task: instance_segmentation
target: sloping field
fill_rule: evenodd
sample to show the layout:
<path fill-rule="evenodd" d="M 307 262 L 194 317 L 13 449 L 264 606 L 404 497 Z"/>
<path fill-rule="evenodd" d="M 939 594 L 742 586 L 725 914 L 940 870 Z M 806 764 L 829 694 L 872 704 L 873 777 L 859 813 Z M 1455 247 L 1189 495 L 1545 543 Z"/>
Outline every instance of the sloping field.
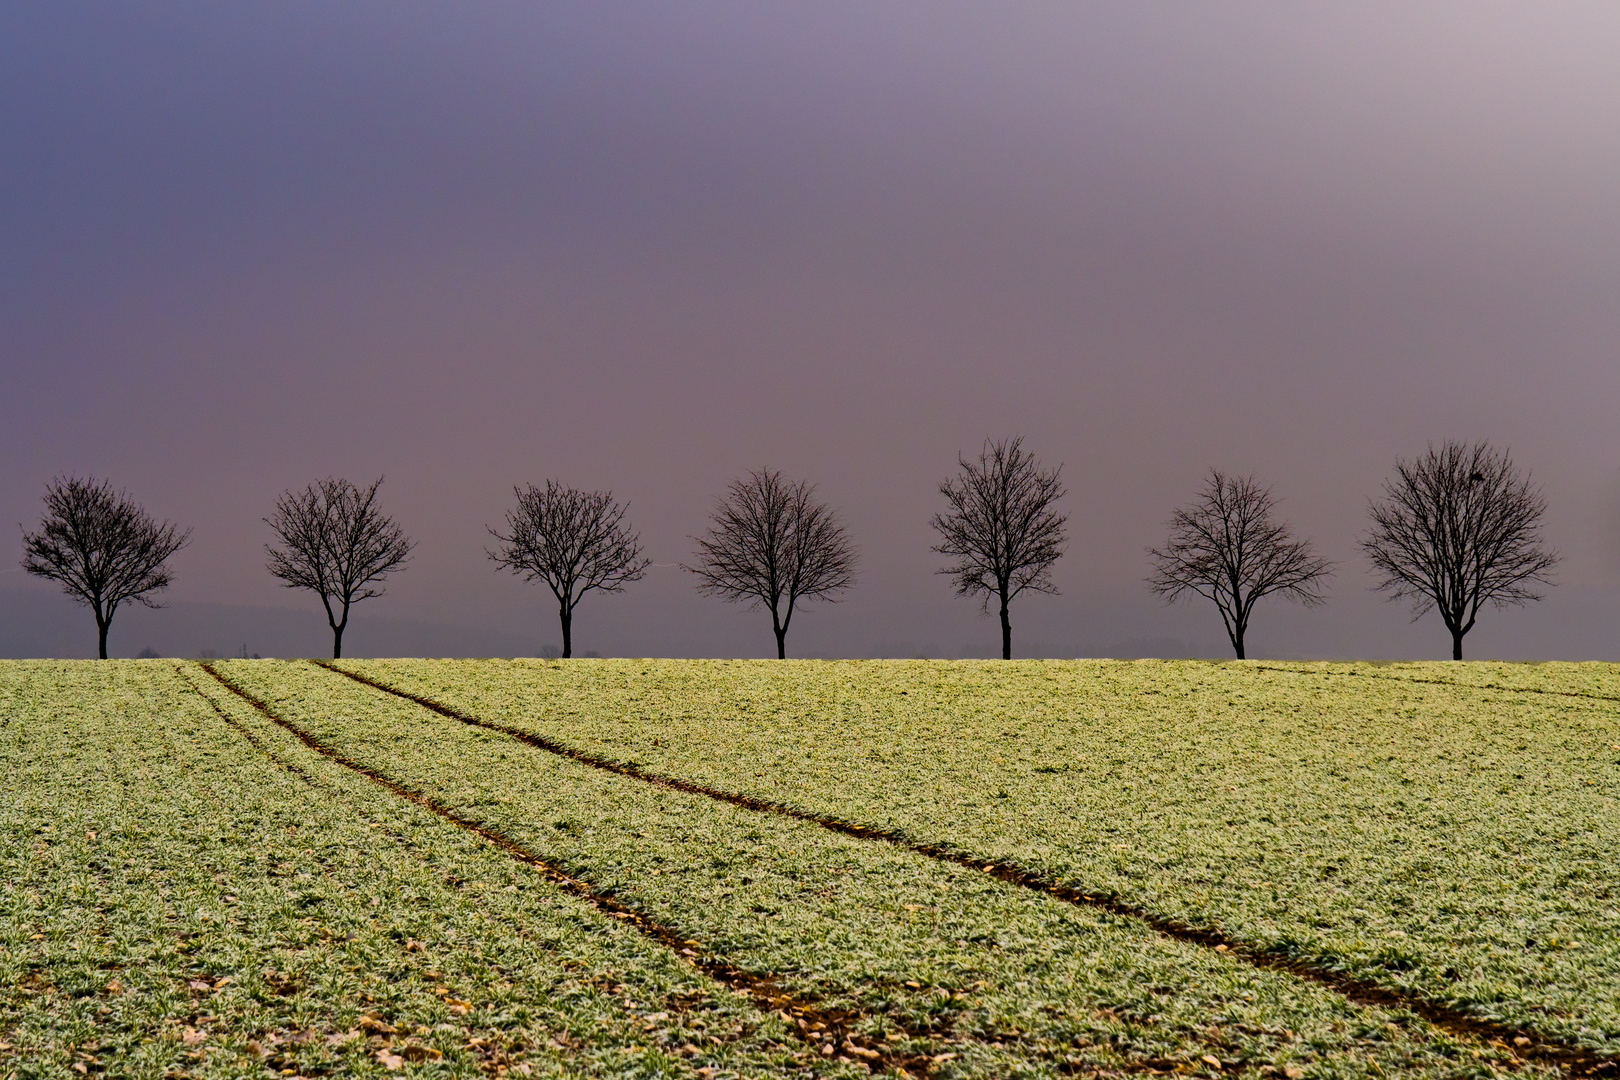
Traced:
<path fill-rule="evenodd" d="M 1306 665 L 1139 662 L 882 662 L 762 664 L 616 661 L 593 664 L 453 662 L 345 664 L 347 668 L 482 718 L 644 769 L 1030 870 L 1040 878 L 1120 901 L 1175 924 L 1212 930 L 1258 954 L 1280 956 L 1612 1056 L 1620 1053 L 1620 684 L 1614 665 Z"/>
<path fill-rule="evenodd" d="M 757 1008 L 639 933 L 482 839 L 328 761 L 215 686 L 199 666 L 154 662 L 0 664 L 0 750 L 8 786 L 0 811 L 0 1075 L 19 1077 L 389 1075 L 401 1070 L 436 1075 L 672 1076 L 714 1066 L 749 1075 L 777 1075 L 790 1058 L 784 1021 Z"/>
<path fill-rule="evenodd" d="M 1590 696 L 1618 684 L 1611 669 L 1572 671 L 1555 696 L 1531 669 L 1100 663 L 278 662 L 148 662 L 0 665 L 0 754 L 10 784 L 1 811 L 0 1076 L 341 1074 L 674 1076 L 1226 1074 L 1298 1077 L 1620 1074 L 1620 928 L 1610 887 L 1616 847 L 1616 703 Z"/>

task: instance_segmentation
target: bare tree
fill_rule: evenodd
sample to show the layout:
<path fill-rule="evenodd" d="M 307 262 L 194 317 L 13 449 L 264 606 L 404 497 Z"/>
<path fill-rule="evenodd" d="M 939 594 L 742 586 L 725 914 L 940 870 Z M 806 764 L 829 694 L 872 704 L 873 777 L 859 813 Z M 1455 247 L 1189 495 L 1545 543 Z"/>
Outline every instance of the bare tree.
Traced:
<path fill-rule="evenodd" d="M 958 596 L 983 595 L 982 610 L 988 611 L 991 596 L 999 601 L 1003 659 L 1011 659 L 1010 602 L 1024 590 L 1057 594 L 1048 572 L 1066 544 L 1065 515 L 1057 514 L 1052 505 L 1065 494 L 1059 479 L 1060 466 L 1047 472 L 1022 447 L 1022 438 L 986 443 L 976 463 L 959 456 L 960 474 L 941 483 L 938 489 L 951 505 L 946 513 L 935 515 L 931 523 L 943 539 L 932 550 L 958 560 L 937 572 L 952 575 Z"/>
<path fill-rule="evenodd" d="M 153 608 L 162 607 L 149 594 L 166 589 L 173 579 L 165 561 L 188 543 L 192 530 L 180 531 L 172 522 L 157 523 L 124 492 L 115 492 L 107 481 L 57 477 L 48 484 L 44 498 L 46 511 L 37 534 L 24 532 L 22 568 L 31 574 L 61 583 L 63 591 L 93 610 L 98 632 L 98 657 L 106 660 L 108 631 L 116 609 L 127 600 Z"/>
<path fill-rule="evenodd" d="M 804 481 L 788 482 L 777 472 L 764 467 L 732 483 L 712 514 L 713 527 L 698 542 L 697 566 L 682 566 L 699 577 L 699 591 L 731 601 L 745 601 L 766 607 L 771 613 L 779 659 L 785 659 L 785 640 L 797 603 L 805 599 L 828 599 L 853 585 L 856 552 L 836 514 L 825 504 L 814 500 L 814 486 Z"/>
<path fill-rule="evenodd" d="M 502 545 L 497 551 L 486 553 L 498 564 L 524 576 L 525 580 L 543 580 L 558 600 L 562 635 L 561 658 L 571 658 L 571 627 L 574 608 L 588 591 L 621 592 L 625 583 L 639 580 L 652 561 L 643 557 L 636 535 L 622 522 L 627 508 L 616 503 L 609 492 L 586 492 L 560 485 L 548 479 L 543 490 L 531 485 L 514 489 L 518 502 L 517 510 L 506 513 L 508 532 L 489 531 Z"/>
<path fill-rule="evenodd" d="M 329 478 L 309 484 L 303 491 L 281 493 L 272 516 L 263 519 L 275 533 L 276 543 L 266 545 L 268 571 L 287 587 L 311 589 L 320 596 L 333 632 L 333 659 L 341 657 L 342 638 L 353 603 L 385 593 L 380 581 L 405 566 L 414 543 L 406 538 L 398 524 L 377 507 L 377 491 L 384 479 L 380 477 L 364 490 L 346 479 Z"/>
<path fill-rule="evenodd" d="M 1453 640 L 1453 660 L 1462 660 L 1462 639 L 1473 628 L 1480 608 L 1487 602 L 1498 608 L 1542 598 L 1530 583 L 1547 583 L 1560 555 L 1541 546 L 1539 534 L 1546 501 L 1515 468 L 1508 453 L 1481 442 L 1468 446 L 1449 440 L 1438 451 L 1431 444 L 1425 456 L 1412 462 L 1397 461 L 1397 477 L 1385 484 L 1385 502 L 1369 504 L 1374 528 L 1359 544 L 1382 579 L 1376 588 L 1390 592 L 1392 599 L 1411 598 L 1414 602 L 1414 622 L 1433 607 L 1438 610 Z"/>
<path fill-rule="evenodd" d="M 1255 602 L 1274 592 L 1312 607 L 1326 601 L 1322 590 L 1335 566 L 1314 554 L 1310 540 L 1294 540 L 1289 525 L 1272 520 L 1276 499 L 1251 476 L 1228 476 L 1212 468 L 1193 507 L 1175 510 L 1170 523 L 1171 534 L 1164 549 L 1148 549 L 1155 562 L 1155 572 L 1148 581 L 1153 592 L 1171 603 L 1189 592 L 1212 600 L 1217 606 L 1237 659 L 1245 659 L 1244 638 Z"/>

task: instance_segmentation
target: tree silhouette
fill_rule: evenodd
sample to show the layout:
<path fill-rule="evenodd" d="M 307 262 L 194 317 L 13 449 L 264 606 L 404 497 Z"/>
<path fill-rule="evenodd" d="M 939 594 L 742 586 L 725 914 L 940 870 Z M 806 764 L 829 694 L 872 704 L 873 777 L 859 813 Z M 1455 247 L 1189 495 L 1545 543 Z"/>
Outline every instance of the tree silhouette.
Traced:
<path fill-rule="evenodd" d="M 489 531 L 502 545 L 497 551 L 486 553 L 498 564 L 531 580 L 539 579 L 549 587 L 558 601 L 563 643 L 560 657 L 571 658 L 571 627 L 574 608 L 588 591 L 621 592 L 625 583 L 640 579 L 651 560 L 643 558 L 637 536 L 622 522 L 627 508 L 616 503 L 609 492 L 585 492 L 547 480 L 543 490 L 531 485 L 514 489 L 518 502 L 517 510 L 506 513 L 508 532 Z"/>
<path fill-rule="evenodd" d="M 1059 480 L 1060 467 L 1045 472 L 1022 447 L 1022 438 L 986 443 L 975 463 L 959 456 L 960 474 L 941 483 L 938 489 L 950 505 L 946 513 L 934 516 L 931 523 L 943 539 L 932 550 L 958 560 L 937 572 L 952 575 L 958 596 L 983 595 L 982 610 L 988 611 L 991 596 L 999 600 L 1003 659 L 1011 659 L 1010 601 L 1025 590 L 1056 594 L 1048 572 L 1064 551 L 1066 517 L 1053 510 L 1053 504 L 1066 493 Z"/>
<path fill-rule="evenodd" d="M 58 582 L 65 592 L 92 610 L 98 629 L 98 658 L 107 659 L 107 634 L 118 606 L 128 600 L 153 608 L 162 607 L 149 594 L 166 589 L 173 579 L 165 561 L 188 543 L 192 530 L 179 531 L 171 522 L 157 523 L 125 493 L 114 491 L 108 482 L 92 478 L 59 477 L 48 483 L 44 499 L 46 508 L 38 533 L 24 533 L 23 569 L 33 575 Z"/>
<path fill-rule="evenodd" d="M 1479 610 L 1487 601 L 1497 608 L 1542 598 L 1530 583 L 1550 583 L 1549 573 L 1560 557 L 1540 545 L 1539 532 L 1546 501 L 1514 467 L 1509 454 L 1480 441 L 1470 446 L 1449 440 L 1438 450 L 1431 445 L 1424 456 L 1411 462 L 1397 461 L 1397 477 L 1385 483 L 1385 502 L 1369 504 L 1374 528 L 1359 544 L 1382 578 L 1377 588 L 1391 593 L 1391 599 L 1411 598 L 1414 602 L 1413 622 L 1432 608 L 1437 609 L 1453 640 L 1453 660 L 1462 660 L 1462 639 L 1474 626 Z"/>
<path fill-rule="evenodd" d="M 283 491 L 271 516 L 263 519 L 273 530 L 278 544 L 266 544 L 267 569 L 287 587 L 309 589 L 320 595 L 333 635 L 333 659 L 341 658 L 342 639 L 353 603 L 385 594 L 381 582 L 390 574 L 403 568 L 414 545 L 395 522 L 378 508 L 376 495 L 383 480 L 381 476 L 364 490 L 347 480 L 330 478 L 312 483 L 301 491 Z"/>
<path fill-rule="evenodd" d="M 1272 519 L 1275 501 L 1269 488 L 1261 487 L 1252 476 L 1227 476 L 1212 468 L 1193 507 L 1175 510 L 1170 523 L 1171 534 L 1164 549 L 1148 549 L 1156 564 L 1149 582 L 1152 591 L 1170 603 L 1190 592 L 1215 602 L 1238 660 L 1245 658 L 1245 636 L 1254 604 L 1261 598 L 1275 592 L 1311 607 L 1326 601 L 1321 589 L 1334 570 L 1333 563 L 1314 554 L 1310 540 L 1294 540 L 1289 526 Z"/>
<path fill-rule="evenodd" d="M 770 610 L 779 659 L 785 659 L 785 639 L 798 602 L 805 599 L 828 599 L 854 585 L 855 549 L 832 509 L 814 499 L 814 486 L 804 481 L 788 482 L 777 472 L 765 467 L 731 483 L 713 513 L 711 530 L 697 541 L 697 565 L 681 567 L 699 576 L 699 591 L 734 602 L 751 602 Z"/>

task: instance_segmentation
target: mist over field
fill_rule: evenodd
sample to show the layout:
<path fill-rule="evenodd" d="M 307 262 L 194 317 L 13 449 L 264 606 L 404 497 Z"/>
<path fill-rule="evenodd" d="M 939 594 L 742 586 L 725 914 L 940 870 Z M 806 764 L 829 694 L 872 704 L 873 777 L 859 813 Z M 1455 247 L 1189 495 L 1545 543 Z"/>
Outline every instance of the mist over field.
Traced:
<path fill-rule="evenodd" d="M 789 656 L 993 656 L 997 622 L 951 594 L 928 522 L 958 455 L 1015 434 L 1046 464 L 1062 464 L 1071 541 L 1052 573 L 1060 595 L 1020 597 L 1012 611 L 1015 656 L 1229 656 L 1212 605 L 1163 606 L 1146 589 L 1147 554 L 1211 465 L 1273 483 L 1285 518 L 1341 566 L 1325 608 L 1262 601 L 1248 639 L 1251 657 L 1429 658 L 1450 654 L 1444 628 L 1378 596 L 1356 541 L 1392 465 L 1448 438 L 1507 446 L 1548 497 L 1545 539 L 1564 556 L 1544 602 L 1480 616 L 1471 659 L 1620 659 L 1620 202 L 1620 13 L 1604 4 L 1147 8 L 1137 5 L 496 5 L 453 9 L 420 4 L 93 6 L 68 2 L 0 9 L 0 523 L 34 529 L 45 483 L 71 473 L 109 478 L 160 518 L 195 527 L 161 611 L 121 608 L 111 630 L 111 653 L 319 655 L 331 644 L 317 601 L 281 588 L 263 567 L 276 495 L 321 477 L 386 478 L 381 499 L 419 545 L 384 597 L 357 606 L 345 642 L 352 655 L 531 655 L 560 640 L 550 595 L 496 569 L 484 553 L 517 484 L 557 480 L 624 498 L 653 567 L 621 596 L 589 596 L 576 614 L 575 650 L 613 656 L 773 656 L 768 616 L 698 596 L 680 569 L 727 482 L 765 464 L 817 483 L 860 549 L 859 582 L 843 601 L 796 614 Z M 0 571 L 0 656 L 92 656 L 91 617 L 43 583 Z"/>

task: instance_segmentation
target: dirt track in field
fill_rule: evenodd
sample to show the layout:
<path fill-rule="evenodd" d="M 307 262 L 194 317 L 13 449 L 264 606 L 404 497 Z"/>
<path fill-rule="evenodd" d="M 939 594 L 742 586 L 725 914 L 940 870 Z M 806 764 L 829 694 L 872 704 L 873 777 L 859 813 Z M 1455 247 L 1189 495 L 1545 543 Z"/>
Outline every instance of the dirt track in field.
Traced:
<path fill-rule="evenodd" d="M 1517 687 L 1486 683 L 1462 683 L 1440 679 L 1434 679 L 1400 675 L 1391 675 L 1362 671 L 1328 671 L 1299 669 L 1256 664 L 1253 670 L 1305 676 L 1360 678 L 1438 686 L 1456 689 L 1576 698 L 1590 700 L 1610 702 L 1620 702 L 1620 697 L 1576 691 L 1557 690 L 1533 687 Z"/>
<path fill-rule="evenodd" d="M 330 661 L 317 660 L 312 663 L 371 688 L 414 703 L 445 718 L 505 735 L 534 748 L 615 774 L 760 812 L 789 817 L 857 838 L 893 844 L 928 857 L 986 873 L 1000 880 L 1079 906 L 1087 906 L 1146 923 L 1164 936 L 1202 946 L 1255 967 L 1287 973 L 1320 984 L 1361 1005 L 1410 1011 L 1447 1033 L 1487 1044 L 1500 1055 L 1554 1064 L 1573 1076 L 1620 1077 L 1620 1061 L 1534 1032 L 1478 1018 L 1443 1004 L 1351 976 L 1314 967 L 1288 957 L 1272 954 L 1215 930 L 1183 924 L 1109 896 L 1091 893 L 1050 879 L 1018 865 L 981 858 L 939 845 L 921 842 L 900 833 L 851 822 L 653 772 L 593 754 L 539 735 L 478 718 L 439 702 L 338 667 Z M 1400 680 L 1454 686 L 1439 680 Z M 1544 691 L 1569 696 L 1596 697 L 1569 692 Z M 1265 668 L 1297 674 L 1315 674 L 1280 668 Z M 1468 687 L 1476 689 L 1512 689 L 1492 687 Z"/>
<path fill-rule="evenodd" d="M 780 1013 L 788 1022 L 788 1029 L 804 1039 L 808 1048 L 825 1057 L 840 1057 L 850 1062 L 915 1076 L 930 1076 L 934 1063 L 929 1056 L 902 1054 L 881 1045 L 870 1045 L 851 1030 L 854 1023 L 867 1018 L 858 1013 L 821 1009 L 782 990 L 771 978 L 734 967 L 673 927 L 650 918 L 566 872 L 533 851 L 485 825 L 462 816 L 428 796 L 412 791 L 393 779 L 325 745 L 294 724 L 276 715 L 267 704 L 225 678 L 209 663 L 198 665 L 232 694 L 242 699 L 268 720 L 287 730 L 312 750 L 467 831 L 476 834 L 516 860 L 529 865 L 564 892 L 587 903 L 671 951 L 714 980 L 749 997 L 761 1011 Z M 263 751 L 263 745 L 242 726 L 225 720 Z M 834 1053 L 826 1056 L 822 1048 L 831 1043 Z"/>

